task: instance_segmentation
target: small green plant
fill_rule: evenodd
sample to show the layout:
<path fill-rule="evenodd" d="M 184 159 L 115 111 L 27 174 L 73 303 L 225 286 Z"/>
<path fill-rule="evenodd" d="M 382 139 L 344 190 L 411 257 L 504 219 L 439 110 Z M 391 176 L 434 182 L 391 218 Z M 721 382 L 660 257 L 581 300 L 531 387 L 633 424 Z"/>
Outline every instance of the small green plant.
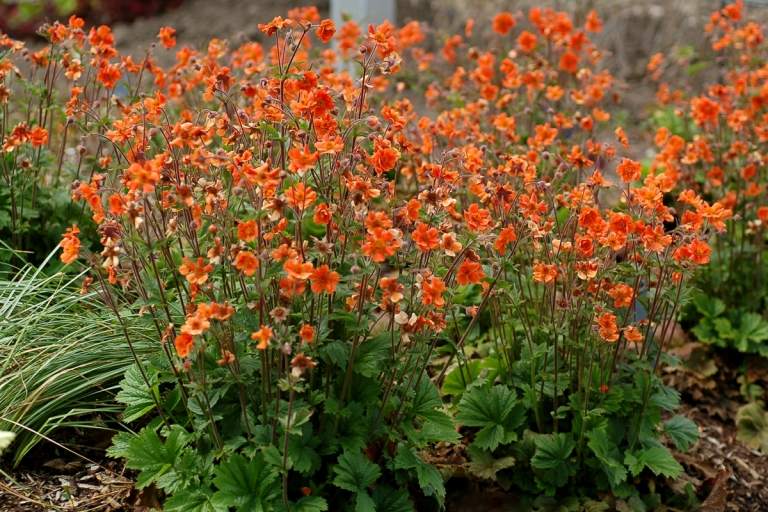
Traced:
<path fill-rule="evenodd" d="M 698 440 L 698 429 L 692 421 L 680 415 L 668 416 L 679 406 L 679 394 L 663 385 L 657 376 L 649 378 L 640 364 L 623 365 L 617 384 L 606 390 L 585 410 L 575 395 L 571 395 L 571 400 L 552 413 L 560 418 L 559 432 L 543 433 L 537 431 L 533 402 L 530 398 L 530 390 L 519 380 L 517 385 L 492 384 L 482 376 L 468 387 L 458 405 L 457 421 L 473 439 L 468 449 L 472 463 L 469 469 L 479 477 L 496 481 L 505 488 L 513 488 L 532 497 L 541 495 L 566 497 L 610 491 L 616 499 L 640 498 L 637 483 L 643 476 L 677 478 L 682 474 L 683 469 L 662 441 L 666 438 L 676 449 L 685 451 Z M 638 423 L 637 410 L 644 411 Z"/>

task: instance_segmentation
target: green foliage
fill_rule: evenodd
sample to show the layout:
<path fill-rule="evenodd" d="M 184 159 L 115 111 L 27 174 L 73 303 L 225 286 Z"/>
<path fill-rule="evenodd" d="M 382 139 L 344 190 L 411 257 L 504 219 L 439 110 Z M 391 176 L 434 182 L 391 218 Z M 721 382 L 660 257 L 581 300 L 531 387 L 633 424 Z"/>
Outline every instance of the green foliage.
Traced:
<path fill-rule="evenodd" d="M 701 292 L 694 295 L 693 302 L 697 316 L 690 312 L 688 318 L 698 317 L 697 324 L 690 330 L 699 340 L 722 348 L 731 347 L 743 353 L 757 353 L 763 356 L 768 356 L 768 321 L 760 314 L 742 309 L 729 309 L 721 299 L 709 296 Z"/>
<path fill-rule="evenodd" d="M 698 428 L 694 422 L 688 418 L 680 415 L 677 415 L 664 422 L 664 432 L 678 449 L 685 451 L 689 449 L 698 439 L 699 435 Z"/>
<path fill-rule="evenodd" d="M 739 408 L 736 416 L 737 438 L 742 442 L 754 449 L 758 449 L 768 454 L 768 413 L 760 402 L 753 402 Z"/>
<path fill-rule="evenodd" d="M 559 433 L 557 434 L 543 434 L 535 437 L 535 453 L 531 460 L 531 464 L 539 484 L 546 493 L 550 495 L 558 488 L 564 486 L 568 481 L 569 477 L 575 474 L 577 469 L 570 459 L 576 444 L 568 433 Z"/>
<path fill-rule="evenodd" d="M 508 444 L 516 440 L 518 436 L 517 431 L 524 423 L 526 419 L 526 410 L 517 400 L 516 394 L 504 385 L 497 385 L 492 387 L 484 386 L 477 386 L 472 388 L 464 394 L 458 406 L 457 421 L 466 426 L 481 428 L 475 434 L 475 439 L 473 444 L 479 448 L 492 451 L 502 444 Z"/>
<path fill-rule="evenodd" d="M 333 481 L 334 485 L 340 488 L 351 492 L 355 495 L 356 503 L 355 508 L 356 512 L 362 512 L 375 509 L 374 503 L 369 493 L 368 489 L 381 475 L 380 468 L 364 457 L 362 453 L 358 452 L 344 452 L 339 458 L 338 463 L 334 468 L 334 472 L 336 476 Z"/>
<path fill-rule="evenodd" d="M 682 466 L 676 461 L 668 449 L 662 446 L 654 446 L 634 452 L 630 452 L 626 453 L 624 462 L 633 476 L 637 476 L 646 468 L 650 470 L 654 475 L 661 475 L 670 478 L 677 478 L 682 474 L 683 470 Z"/>

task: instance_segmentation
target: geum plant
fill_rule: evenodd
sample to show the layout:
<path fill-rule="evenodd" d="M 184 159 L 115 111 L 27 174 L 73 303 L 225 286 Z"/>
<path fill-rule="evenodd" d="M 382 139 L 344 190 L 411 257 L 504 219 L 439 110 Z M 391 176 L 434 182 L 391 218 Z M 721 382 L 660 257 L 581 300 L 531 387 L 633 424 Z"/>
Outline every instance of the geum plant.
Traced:
<path fill-rule="evenodd" d="M 612 83 L 586 33 L 601 28 L 594 13 L 580 29 L 563 13 L 533 8 L 529 28 L 514 35 L 517 17 L 502 12 L 491 23 L 503 48 L 510 37 L 516 49 L 501 57 L 469 47 L 459 35 L 447 39 L 440 55 L 448 65 L 431 67 L 438 58 L 418 45 L 425 37 L 417 22 L 398 29 L 387 23 L 363 31 L 350 21 L 337 31 L 313 9 L 299 9 L 259 27 L 274 43 L 270 50 L 252 41 L 232 51 L 215 39 L 203 53 L 182 47 L 170 69 L 160 68 L 149 51 L 140 64 L 118 54 L 107 26 L 84 31 L 78 19 L 46 29 L 60 62 L 82 67 L 72 75 L 64 127 L 99 142 L 81 151 L 91 178 L 73 183 L 73 198 L 85 202 L 102 239 L 100 255 L 82 248 L 74 225 L 61 242 L 65 264 L 82 257 L 93 269 L 93 282 L 121 325 L 127 312 L 151 317 L 164 357 L 147 362 L 138 357 L 122 383 L 125 418 L 138 432 L 116 437 L 111 453 L 139 472 L 136 485 L 162 489 L 167 510 L 353 509 L 386 511 L 441 506 L 445 496 L 441 473 L 424 461 L 424 448 L 459 438 L 435 384 L 459 398 L 456 419 L 469 445 L 472 467 L 533 494 L 610 489 L 626 498 L 633 478 L 645 470 L 674 477 L 681 469 L 658 438 L 662 411 L 676 408 L 676 394 L 662 387 L 656 374 L 691 271 L 709 260 L 708 236 L 728 214 L 697 198 L 686 208 L 702 222 L 684 221 L 665 231 L 672 214 L 662 197 L 676 186 L 675 176 L 659 171 L 641 180 L 640 164 L 628 158 L 626 135 L 617 128 L 618 147 L 597 140 L 597 126 L 611 118 L 600 106 Z M 676 416 L 663 426 L 667 435 L 682 449 L 695 439 L 695 425 Z M 396 92 L 424 85 L 427 110 L 420 118 L 408 98 L 388 99 L 393 74 Z M 411 84 L 399 61 L 406 50 L 420 72 Z M 464 359 L 474 344 L 489 356 L 485 362 Z M 176 46 L 172 28 L 158 34 L 163 47 Z M 337 52 L 311 46 L 337 38 Z M 342 57 L 354 62 L 355 76 L 338 63 Z M 615 179 L 605 177 L 617 159 Z"/>
<path fill-rule="evenodd" d="M 654 139 L 659 150 L 652 165 L 677 176 L 681 200 L 691 202 L 697 197 L 684 189 L 689 189 L 734 214 L 726 223 L 724 236 L 718 237 L 714 246 L 712 266 L 696 276 L 697 291 L 685 317 L 695 336 L 702 341 L 748 353 L 768 354 L 768 321 L 765 316 L 768 305 L 768 263 L 765 259 L 768 219 L 768 197 L 765 155 L 768 138 L 768 93 L 765 68 L 766 44 L 762 25 L 747 17 L 741 1 L 725 6 L 712 14 L 706 29 L 712 40 L 713 63 L 717 66 L 718 80 L 699 91 L 672 91 L 667 84 L 661 82 L 658 96 L 661 103 L 675 108 L 679 118 L 674 126 L 660 126 Z M 648 65 L 659 80 L 663 79 L 665 68 L 664 57 L 659 53 Z"/>
<path fill-rule="evenodd" d="M 413 507 L 411 495 L 440 507 L 446 495 L 440 474 L 418 453 L 430 443 L 456 440 L 456 431 L 425 368 L 445 326 L 450 282 L 461 260 L 444 256 L 437 248 L 456 249 L 467 230 L 463 222 L 443 220 L 443 207 L 452 205 L 446 190 L 439 203 L 424 184 L 421 198 L 397 191 L 397 174 L 413 158 L 405 129 L 412 116 L 407 101 L 373 111 L 368 97 L 398 65 L 397 31 L 388 23 L 371 29 L 364 37 L 353 24 L 341 28 L 340 47 L 350 49 L 362 72 L 359 81 L 338 68 L 334 51 L 314 49 L 311 40 L 329 41 L 336 29 L 313 9 L 303 9 L 259 26 L 275 45 L 268 51 L 255 41 L 230 52 L 222 41 L 211 41 L 206 54 L 183 48 L 169 71 L 157 67 L 149 53 L 141 66 L 117 55 L 107 26 L 83 32 L 77 20 L 51 26 L 47 33 L 64 48 L 63 60 L 76 51 L 93 59 L 72 90 L 70 117 L 82 131 L 105 141 L 93 156 L 95 171 L 90 180 L 73 183 L 73 198 L 86 202 L 101 235 L 102 253 L 85 255 L 106 302 L 122 324 L 126 309 L 151 316 L 166 357 L 149 362 L 137 358 L 117 398 L 126 404 L 125 421 L 135 423 L 138 433 L 118 436 L 110 453 L 125 458 L 127 467 L 138 471 L 137 487 L 155 486 L 166 493 L 165 510 L 340 510 L 407 510 Z M 62 261 L 73 262 L 81 251 L 77 226 L 64 235 Z M 162 29 L 159 40 L 167 48 L 176 44 L 171 29 Z M 130 95 L 117 98 L 113 89 L 121 82 Z M 488 219 L 489 211 L 474 205 L 474 211 Z"/>
<path fill-rule="evenodd" d="M 615 129 L 616 145 L 598 142 L 598 125 L 611 117 L 599 105 L 610 96 L 611 76 L 599 68 L 600 54 L 586 34 L 600 30 L 600 19 L 592 12 L 583 27 L 576 27 L 566 14 L 546 9 L 531 9 L 527 27 L 517 35 L 515 49 L 506 53 L 467 51 L 468 64 L 458 66 L 443 82 L 428 86 L 428 100 L 447 109 L 438 114 L 436 144 L 452 148 L 461 156 L 464 169 L 463 214 L 471 233 L 477 209 L 488 209 L 488 229 L 477 236 L 464 237 L 456 283 L 471 284 L 473 275 L 482 276 L 474 304 L 467 305 L 477 329 L 452 329 L 457 364 L 442 363 L 437 376 L 444 392 L 460 398 L 456 419 L 471 441 L 469 452 L 474 473 L 531 494 L 591 494 L 596 490 L 612 490 L 617 497 L 637 499 L 634 479 L 645 472 L 675 478 L 683 470 L 660 440 L 662 431 L 678 448 L 685 449 L 698 437 L 694 423 L 678 415 L 661 424 L 663 414 L 678 407 L 677 393 L 663 386 L 657 374 L 694 270 L 710 260 L 709 236 L 723 229 L 731 211 L 686 191 L 683 206 L 673 211 L 663 200 L 677 185 L 677 175 L 659 168 L 643 177 L 640 163 L 629 158 L 628 138 L 620 127 Z M 494 19 L 493 30 L 507 39 L 517 20 L 502 12 Z M 444 58 L 457 64 L 459 55 L 443 50 Z M 464 354 L 480 353 L 484 358 L 464 360 Z M 462 45 L 460 36 L 454 36 L 452 49 Z M 683 219 L 671 229 L 676 214 Z"/>

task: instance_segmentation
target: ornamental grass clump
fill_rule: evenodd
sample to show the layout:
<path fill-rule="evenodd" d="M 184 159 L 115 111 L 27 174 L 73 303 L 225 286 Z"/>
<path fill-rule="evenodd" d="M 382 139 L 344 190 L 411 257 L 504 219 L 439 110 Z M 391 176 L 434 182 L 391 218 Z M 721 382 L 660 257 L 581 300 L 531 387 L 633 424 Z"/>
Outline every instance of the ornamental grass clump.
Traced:
<path fill-rule="evenodd" d="M 436 443 L 465 441 L 473 473 L 524 493 L 593 495 L 610 489 L 619 498 L 636 497 L 635 481 L 648 474 L 676 477 L 682 470 L 659 438 L 662 431 L 681 449 L 695 441 L 696 427 L 680 416 L 661 424 L 662 412 L 676 409 L 677 395 L 660 384 L 657 373 L 692 272 L 710 260 L 710 232 L 720 230 L 729 213 L 691 192 L 678 225 L 663 196 L 678 185 L 672 172 L 642 173 L 622 129 L 611 125 L 606 103 L 614 100 L 612 76 L 600 68 L 601 54 L 588 37 L 602 26 L 594 12 L 578 27 L 565 12 L 534 8 L 526 16 L 502 12 L 490 22 L 499 51 L 472 47 L 473 22 L 431 54 L 425 29 L 415 21 L 398 29 L 388 22 L 363 29 L 351 21 L 338 28 L 308 7 L 258 26 L 267 43 L 249 42 L 235 49 L 216 39 L 203 52 L 181 47 L 171 67 L 157 65 L 152 48 L 139 62 L 117 53 L 109 27 L 86 29 L 78 18 L 44 28 L 51 46 L 30 58 L 15 41 L 3 40 L 13 57 L 27 57 L 30 66 L 62 67 L 68 98 L 52 127 L 63 148 L 71 136 L 85 141 L 71 165 L 86 166 L 70 190 L 97 228 L 100 247 L 94 251 L 77 237 L 81 226 L 71 226 L 61 241 L 63 263 L 81 262 L 92 268 L 91 282 L 122 327 L 126 310 L 150 318 L 163 356 L 147 360 L 136 353 L 117 397 L 136 433 L 117 435 L 111 452 L 137 473 L 137 487 L 155 486 L 166 494 L 165 509 L 409 510 L 444 506 L 443 476 L 424 456 Z M 165 49 L 176 47 L 174 29 L 163 28 L 157 37 Z M 127 346 L 136 345 L 128 329 L 124 330 Z M 455 401 L 445 405 L 438 389 Z"/>

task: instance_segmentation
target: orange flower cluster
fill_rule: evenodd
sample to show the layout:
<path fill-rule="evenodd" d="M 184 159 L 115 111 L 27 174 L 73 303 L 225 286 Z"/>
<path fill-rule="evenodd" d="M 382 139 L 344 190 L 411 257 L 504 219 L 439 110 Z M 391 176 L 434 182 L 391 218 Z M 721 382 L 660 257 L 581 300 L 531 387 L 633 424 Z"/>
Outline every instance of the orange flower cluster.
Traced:
<path fill-rule="evenodd" d="M 370 325 L 391 330 L 394 350 L 405 350 L 416 337 L 435 341 L 441 331 L 484 321 L 482 313 L 490 303 L 524 319 L 532 313 L 540 325 L 525 328 L 526 335 L 542 340 L 541 330 L 568 332 L 573 344 L 555 349 L 558 358 L 581 353 L 588 338 L 624 347 L 644 338 L 676 311 L 648 289 L 678 290 L 696 267 L 710 260 L 709 232 L 723 229 L 735 205 L 730 195 L 711 203 L 681 181 L 686 166 L 707 162 L 714 180 L 720 149 L 742 160 L 748 198 L 764 193 L 756 178 L 761 163 L 740 136 L 727 148 L 714 148 L 704 135 L 690 142 L 661 129 L 655 138 L 660 152 L 648 170 L 630 157 L 627 133 L 615 127 L 617 145 L 597 139 L 597 130 L 611 122 L 604 104 L 615 96 L 613 81 L 589 35 L 603 28 L 594 11 L 578 26 L 566 13 L 535 7 L 525 16 L 504 12 L 485 22 L 498 40 L 495 51 L 473 43 L 473 24 L 461 35 L 448 36 L 436 54 L 418 21 L 399 28 L 387 22 L 363 30 L 350 20 L 338 28 L 312 8 L 300 8 L 258 26 L 271 45 L 249 42 L 232 49 L 223 40 L 212 40 L 202 52 L 182 45 L 172 66 L 161 67 L 153 53 L 178 46 L 175 30 L 164 26 L 157 36 L 161 44 L 140 63 L 118 53 L 111 30 L 104 26 L 87 31 L 79 18 L 47 27 L 52 53 L 66 69 L 68 130 L 92 130 L 105 143 L 84 156 L 97 170 L 88 181 L 73 184 L 73 198 L 86 202 L 103 237 L 102 267 L 110 279 L 158 306 L 150 309 L 158 324 L 170 325 L 179 357 L 195 357 L 194 347 L 214 347 L 223 364 L 237 365 L 239 332 L 247 329 L 258 350 L 289 355 L 296 344 L 308 345 L 293 361 L 308 373 L 322 339 L 338 331 L 339 317 L 355 324 L 355 334 Z M 733 130 L 751 130 L 760 141 L 763 98 L 753 86 L 761 70 L 742 76 L 743 88 L 716 88 L 691 102 L 691 114 L 702 131 L 728 124 Z M 47 143 L 47 132 L 19 125 L 3 144 L 5 152 Z M 70 231 L 62 242 L 64 260 L 72 262 L 80 249 Z M 108 102 L 119 83 L 138 94 Z M 730 35 L 732 41 L 757 41 L 752 29 Z M 639 301 L 647 304 L 650 318 L 640 320 L 632 310 Z M 25 55 L 18 43 L 5 39 L 0 43 L 21 59 Z M 675 208 L 664 202 L 665 194 L 684 189 Z M 360 75 L 339 64 L 340 58 L 355 61 Z M 50 61 L 39 56 L 30 63 L 41 70 Z M 235 325 L 233 311 L 253 321 Z M 750 91 L 749 104 L 736 105 Z M 103 128 L 89 119 L 107 119 Z"/>

